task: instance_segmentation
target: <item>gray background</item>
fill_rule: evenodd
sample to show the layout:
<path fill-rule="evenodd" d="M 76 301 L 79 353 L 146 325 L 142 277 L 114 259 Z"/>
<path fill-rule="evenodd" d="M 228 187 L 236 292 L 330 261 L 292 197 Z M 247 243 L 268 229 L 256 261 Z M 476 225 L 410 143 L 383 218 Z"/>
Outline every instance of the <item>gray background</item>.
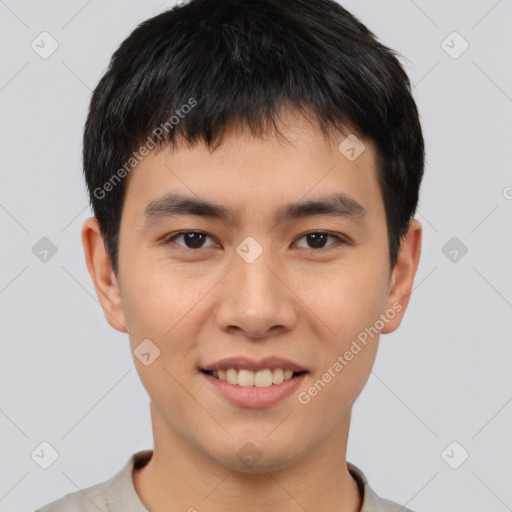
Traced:
<path fill-rule="evenodd" d="M 510 320 L 512 311 L 512 64 L 512 1 L 351 0 L 341 3 L 363 21 L 384 43 L 402 53 L 420 110 L 427 148 L 427 165 L 417 217 L 424 226 L 423 252 L 409 309 L 398 332 L 383 336 L 372 376 L 355 406 L 347 459 L 362 468 L 376 492 L 420 512 L 500 512 L 512 509 L 512 389 Z M 0 256 L 0 511 L 30 511 L 63 495 L 105 480 L 121 468 L 132 452 L 152 446 L 148 398 L 136 374 L 126 335 L 111 329 L 105 320 L 86 269 L 80 237 L 81 223 L 91 214 L 81 172 L 81 136 L 90 94 L 106 67 L 113 51 L 138 23 L 174 2 L 136 1 L 26 1 L 0 0 L 0 117 L 1 121 Z M 47 469 L 42 469 L 30 456 L 45 440 L 56 449 L 60 457 Z M 46 30 L 60 45 L 52 55 L 43 60 L 30 46 Z M 31 249 L 46 236 L 58 250 L 43 263 Z M 463 40 L 450 34 L 456 30 L 470 46 L 462 55 Z M 470 457 L 457 469 L 451 468 L 461 462 L 465 449 Z"/>

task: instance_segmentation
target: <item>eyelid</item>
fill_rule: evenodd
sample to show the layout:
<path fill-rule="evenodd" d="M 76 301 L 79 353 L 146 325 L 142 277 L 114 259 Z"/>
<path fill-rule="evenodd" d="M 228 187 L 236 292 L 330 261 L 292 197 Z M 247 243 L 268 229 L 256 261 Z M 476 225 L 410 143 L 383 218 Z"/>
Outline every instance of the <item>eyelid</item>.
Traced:
<path fill-rule="evenodd" d="M 213 240 L 214 238 L 213 236 L 203 231 L 190 229 L 192 230 L 184 230 L 170 234 L 170 235 L 163 238 L 164 245 L 171 244 L 169 243 L 174 243 L 174 240 L 180 237 L 185 234 L 192 233 L 205 235 L 207 237 Z M 198 251 L 202 249 L 208 248 L 212 246 L 202 247 L 198 249 L 191 249 L 183 245 L 175 244 L 180 248 L 184 250 L 191 251 Z"/>
<path fill-rule="evenodd" d="M 325 230 L 315 230 L 313 231 L 308 231 L 298 236 L 296 240 L 299 240 L 310 234 L 326 234 L 327 236 L 331 236 L 335 238 L 336 242 L 327 246 L 318 249 L 314 248 L 300 248 L 308 250 L 312 252 L 323 252 L 327 251 L 331 247 L 333 247 L 342 244 L 348 245 L 349 241 L 342 235 L 337 233 Z"/>
<path fill-rule="evenodd" d="M 315 230 L 311 231 L 308 231 L 296 237 L 296 241 L 301 239 L 309 235 L 318 233 L 319 234 L 326 234 L 327 236 L 331 236 L 335 238 L 336 242 L 325 247 L 319 248 L 308 248 L 300 247 L 300 249 L 305 249 L 314 252 L 323 252 L 334 246 L 342 244 L 347 245 L 351 243 L 342 235 L 335 232 L 324 230 Z M 213 240 L 215 238 L 206 232 L 198 230 L 185 230 L 176 232 L 164 238 L 163 242 L 166 244 L 172 243 L 176 239 L 187 233 L 193 233 L 205 235 Z M 192 249 L 182 245 L 176 244 L 181 249 L 188 251 L 194 251 L 196 252 L 202 249 L 210 248 L 212 246 L 205 247 L 201 247 L 197 249 Z"/>

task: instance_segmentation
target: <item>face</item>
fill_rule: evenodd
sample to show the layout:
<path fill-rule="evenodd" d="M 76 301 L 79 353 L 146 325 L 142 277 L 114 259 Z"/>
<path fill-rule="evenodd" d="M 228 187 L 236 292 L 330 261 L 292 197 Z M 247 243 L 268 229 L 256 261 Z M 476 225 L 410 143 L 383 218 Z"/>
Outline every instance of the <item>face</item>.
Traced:
<path fill-rule="evenodd" d="M 398 288 L 396 272 L 390 272 L 385 212 L 377 177 L 375 148 L 369 140 L 364 140 L 365 150 L 352 162 L 337 147 L 347 134 L 336 133 L 328 145 L 319 130 L 289 112 L 280 128 L 288 142 L 269 135 L 262 139 L 234 129 L 227 133 L 221 146 L 211 153 L 204 145 L 166 149 L 146 155 L 129 176 L 120 227 L 118 279 L 112 281 L 120 300 L 101 300 L 112 326 L 128 332 L 137 370 L 151 400 L 154 429 L 181 439 L 207 458 L 223 466 L 241 471 L 265 471 L 279 469 L 311 454 L 348 428 L 351 408 L 367 380 L 375 357 L 380 333 L 394 331 L 402 319 L 412 278 Z M 257 387 L 234 386 L 203 372 L 218 361 L 221 368 L 250 368 L 264 370 L 256 373 Z M 305 372 L 280 384 L 268 385 L 269 374 L 280 380 L 278 367 Z M 178 197 L 212 204 L 214 208 L 200 207 L 177 201 Z M 252 468 L 243 456 L 252 452 L 261 460 Z M 252 372 L 240 372 L 240 379 L 252 378 Z M 263 358 L 281 358 L 287 361 L 268 361 L 260 363 Z M 237 362 L 221 362 L 227 358 L 246 358 Z"/>

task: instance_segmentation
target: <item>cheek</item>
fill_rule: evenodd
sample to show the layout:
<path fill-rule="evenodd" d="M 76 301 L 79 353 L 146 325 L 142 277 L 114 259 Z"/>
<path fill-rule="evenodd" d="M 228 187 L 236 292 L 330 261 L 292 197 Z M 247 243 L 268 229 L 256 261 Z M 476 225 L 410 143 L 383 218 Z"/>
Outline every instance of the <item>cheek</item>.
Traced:
<path fill-rule="evenodd" d="M 318 413 L 324 416 L 326 426 L 341 421 L 349 411 L 368 379 L 377 353 L 379 334 L 374 327 L 382 310 L 385 294 L 385 283 L 377 281 L 375 275 L 351 273 L 330 281 L 329 288 L 324 287 L 321 293 L 317 292 L 314 312 L 323 319 L 328 327 L 319 338 L 322 348 L 321 363 L 310 382 L 310 386 L 301 397 L 303 403 L 311 403 L 311 408 L 318 408 Z"/>
<path fill-rule="evenodd" d="M 198 305 L 208 288 L 205 282 L 199 278 L 195 278 L 177 269 L 169 269 L 157 272 L 144 269 L 138 272 L 133 272 L 134 279 L 129 279 L 124 291 L 127 299 L 122 303 L 130 323 L 131 332 L 147 337 L 153 336 L 157 339 L 171 339 L 175 333 L 186 330 L 194 325 L 193 319 Z"/>
<path fill-rule="evenodd" d="M 329 351 L 331 355 L 329 366 L 338 361 L 335 369 L 338 383 L 332 388 L 339 398 L 348 397 L 354 399 L 360 392 L 368 378 L 376 356 L 382 323 L 380 315 L 383 311 L 387 295 L 387 268 L 381 264 L 370 265 L 362 264 L 360 272 L 355 272 L 344 283 L 344 291 L 332 315 L 337 321 L 334 327 L 337 334 L 335 343 Z"/>
<path fill-rule="evenodd" d="M 315 293 L 311 295 L 313 307 L 318 316 L 323 319 L 339 343 L 344 343 L 353 337 L 358 335 L 361 330 L 374 324 L 379 317 L 386 300 L 387 280 L 386 269 L 363 263 L 359 266 L 354 266 L 339 269 L 333 272 L 322 282 L 315 281 Z"/>
<path fill-rule="evenodd" d="M 178 383 L 186 379 L 190 370 L 189 352 L 196 347 L 197 331 L 201 324 L 198 315 L 201 309 L 196 306 L 206 291 L 198 280 L 193 280 L 175 271 L 165 274 L 147 271 L 132 274 L 138 277 L 127 281 L 125 288 L 126 300 L 123 305 L 129 327 L 129 335 L 131 348 L 134 353 L 137 371 L 145 388 L 150 391 L 151 398 L 163 408 L 183 413 L 181 401 L 184 399 L 183 390 Z M 137 354 L 142 352 L 140 347 L 150 347 L 143 351 L 158 354 L 149 365 L 145 365 L 143 360 L 138 359 Z M 141 345 L 142 340 L 150 339 L 153 344 Z"/>

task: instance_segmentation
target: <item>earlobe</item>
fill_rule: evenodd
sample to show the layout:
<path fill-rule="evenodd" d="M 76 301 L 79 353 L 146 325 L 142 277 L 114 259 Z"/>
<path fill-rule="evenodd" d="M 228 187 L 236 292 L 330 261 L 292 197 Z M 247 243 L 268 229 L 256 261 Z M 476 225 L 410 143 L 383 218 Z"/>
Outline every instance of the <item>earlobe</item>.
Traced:
<path fill-rule="evenodd" d="M 400 249 L 394 269 L 392 274 L 391 281 L 384 314 L 390 312 L 389 319 L 380 333 L 386 334 L 392 332 L 398 328 L 402 320 L 409 302 L 417 269 L 418 268 L 421 251 L 422 227 L 420 223 L 415 219 L 410 219 L 408 230 L 402 239 Z"/>
<path fill-rule="evenodd" d="M 92 280 L 99 300 L 108 323 L 115 329 L 122 332 L 127 332 L 125 318 L 122 306 L 119 284 L 117 279 L 112 269 L 111 261 L 106 251 L 100 227 L 96 218 L 92 217 L 86 220 L 83 225 L 81 234 L 85 257 L 87 267 Z"/>

